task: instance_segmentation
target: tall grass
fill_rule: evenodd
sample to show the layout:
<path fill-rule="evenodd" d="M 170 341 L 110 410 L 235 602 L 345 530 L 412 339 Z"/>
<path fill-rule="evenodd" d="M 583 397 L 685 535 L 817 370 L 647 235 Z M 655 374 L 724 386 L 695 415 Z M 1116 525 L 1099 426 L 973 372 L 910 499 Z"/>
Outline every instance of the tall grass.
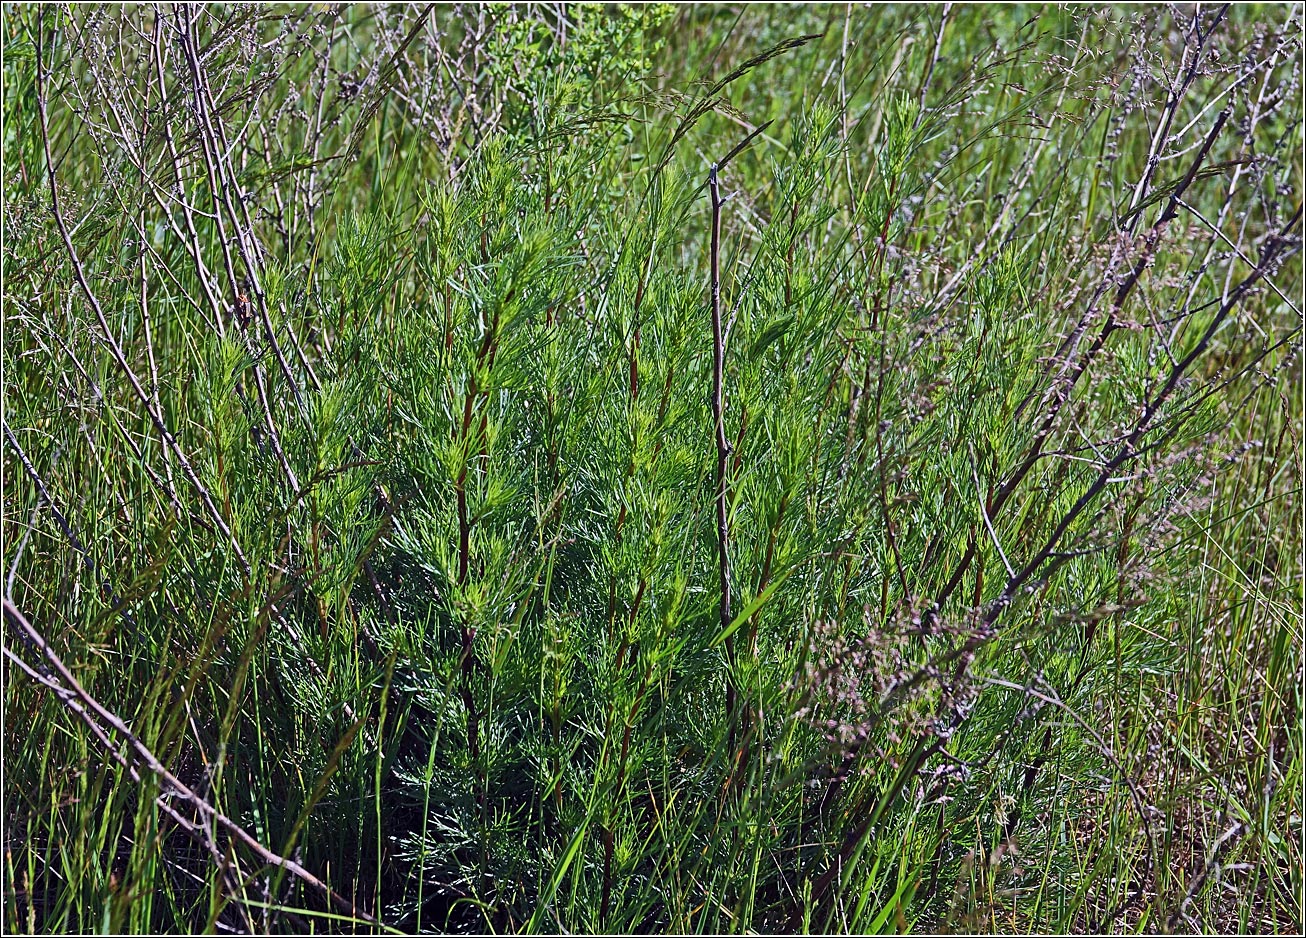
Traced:
<path fill-rule="evenodd" d="M 1301 927 L 1301 9 L 1060 10 L 970 7 L 540 7 L 6 8 L 4 21 L 5 213 L 5 929 L 16 931 L 1286 931 Z"/>

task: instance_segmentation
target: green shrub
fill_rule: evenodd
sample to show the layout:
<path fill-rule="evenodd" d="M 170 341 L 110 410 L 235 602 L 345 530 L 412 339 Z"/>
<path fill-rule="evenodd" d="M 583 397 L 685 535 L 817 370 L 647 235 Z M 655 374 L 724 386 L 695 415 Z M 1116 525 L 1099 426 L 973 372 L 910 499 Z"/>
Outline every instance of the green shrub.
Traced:
<path fill-rule="evenodd" d="M 14 931 L 317 930 L 485 931 L 1292 930 L 1301 923 L 1300 201 L 1300 10 L 1097 11 L 958 8 L 495 7 L 15 9 L 5 11 L 6 928 Z"/>

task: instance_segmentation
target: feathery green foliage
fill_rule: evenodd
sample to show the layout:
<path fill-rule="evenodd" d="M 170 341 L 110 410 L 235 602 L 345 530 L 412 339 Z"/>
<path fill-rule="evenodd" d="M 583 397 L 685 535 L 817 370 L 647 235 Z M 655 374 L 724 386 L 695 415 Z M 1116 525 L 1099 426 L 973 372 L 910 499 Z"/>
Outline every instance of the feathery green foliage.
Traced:
<path fill-rule="evenodd" d="M 4 18 L 5 929 L 12 931 L 790 932 L 1297 931 L 1301 924 L 1301 9 L 1289 7 L 1089 10 L 1006 7 L 493 7 L 6 8 Z M 712 333 L 712 254 L 720 255 L 720 347 Z"/>

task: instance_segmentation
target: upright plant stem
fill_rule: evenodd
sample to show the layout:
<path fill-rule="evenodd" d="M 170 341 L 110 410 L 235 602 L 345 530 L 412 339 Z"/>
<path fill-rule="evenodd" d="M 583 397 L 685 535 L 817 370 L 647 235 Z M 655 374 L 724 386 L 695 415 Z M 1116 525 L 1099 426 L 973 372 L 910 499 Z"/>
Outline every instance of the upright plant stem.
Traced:
<path fill-rule="evenodd" d="M 712 401 L 717 455 L 716 478 L 716 513 L 719 566 L 719 618 L 722 630 L 729 627 L 732 617 L 727 473 L 728 461 L 731 447 L 726 435 L 724 379 L 725 345 L 721 304 L 720 253 L 721 209 L 723 204 L 718 179 L 718 167 L 714 164 L 710 170 L 709 183 L 712 213 L 710 247 L 710 279 L 713 340 L 713 380 Z M 737 704 L 734 677 L 732 673 L 727 679 L 727 708 L 732 720 Z M 734 639 L 732 635 L 726 642 L 727 661 L 734 666 Z"/>

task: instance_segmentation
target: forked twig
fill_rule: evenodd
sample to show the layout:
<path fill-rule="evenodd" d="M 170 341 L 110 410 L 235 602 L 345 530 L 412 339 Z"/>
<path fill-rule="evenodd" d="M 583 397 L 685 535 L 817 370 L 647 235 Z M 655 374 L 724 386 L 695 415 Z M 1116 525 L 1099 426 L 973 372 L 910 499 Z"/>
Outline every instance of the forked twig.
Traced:
<path fill-rule="evenodd" d="M 354 918 L 373 924 L 377 921 L 295 861 L 281 856 L 268 849 L 236 822 L 221 813 L 171 773 L 118 716 L 103 706 L 84 689 L 44 637 L 6 596 L 3 601 L 4 617 L 30 645 L 40 651 L 53 673 L 45 676 L 24 662 L 6 646 L 2 651 L 35 680 L 50 690 L 86 725 L 112 758 L 131 769 L 133 777 L 139 780 L 139 770 L 143 768 L 153 774 L 164 791 L 156 799 L 162 808 L 186 829 L 193 832 L 195 825 L 184 820 L 168 801 L 169 797 L 185 802 L 208 824 L 216 825 L 248 848 L 265 864 L 284 869 L 325 897 L 338 909 Z M 130 760 L 121 755 L 106 732 L 106 726 L 128 743 Z"/>

